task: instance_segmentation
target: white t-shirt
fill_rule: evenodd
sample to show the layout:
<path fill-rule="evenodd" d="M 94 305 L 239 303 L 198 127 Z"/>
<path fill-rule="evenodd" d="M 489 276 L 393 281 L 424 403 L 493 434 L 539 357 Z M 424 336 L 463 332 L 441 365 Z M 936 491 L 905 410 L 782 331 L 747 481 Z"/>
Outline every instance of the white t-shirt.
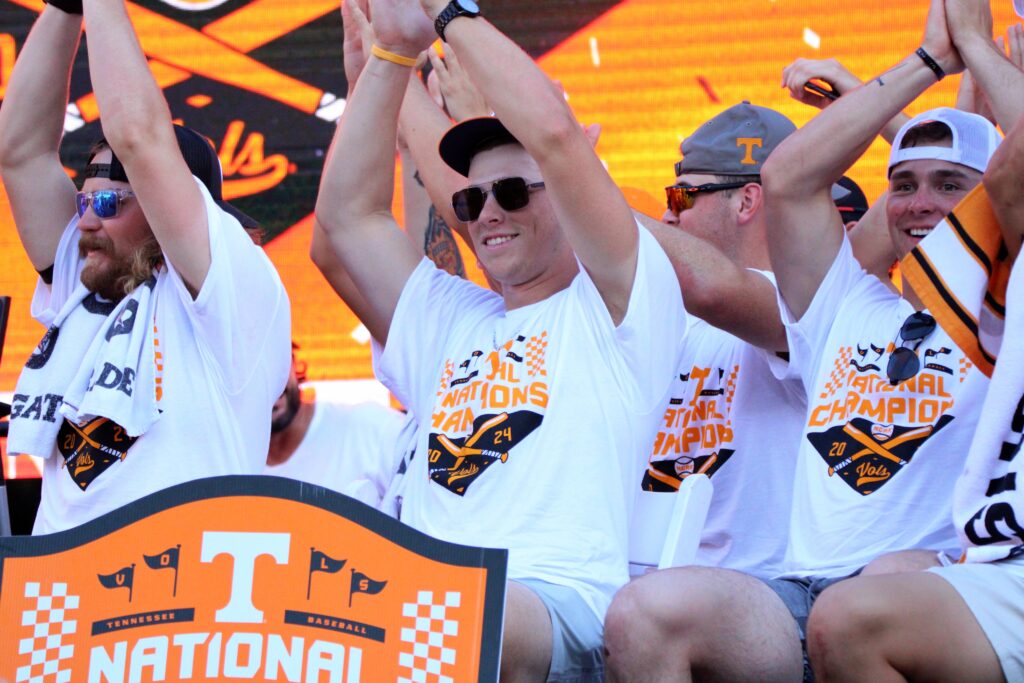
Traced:
<path fill-rule="evenodd" d="M 401 454 L 395 441 L 405 421 L 401 413 L 376 404 L 343 405 L 319 399 L 314 402 L 314 412 L 305 434 L 298 447 L 286 461 L 278 465 L 266 465 L 264 474 L 294 479 L 326 487 L 350 496 L 377 508 L 399 466 Z"/>
<path fill-rule="evenodd" d="M 784 375 L 788 365 L 783 360 L 697 318 L 691 317 L 678 366 L 642 485 L 644 491 L 677 491 L 682 478 L 697 472 L 710 476 L 715 488 L 694 564 L 727 568 L 768 578 L 781 573 L 787 540 L 796 456 L 806 412 L 806 394 L 798 377 L 777 380 L 772 368 Z M 771 273 L 762 273 L 773 281 Z"/>
<path fill-rule="evenodd" d="M 441 271 L 425 258 L 407 281 L 397 307 L 378 371 L 380 378 L 413 413 L 421 427 L 416 455 L 405 478 L 401 520 L 436 538 L 477 546 L 509 548 L 509 579 L 533 578 L 576 589 L 598 617 L 602 617 L 616 589 L 627 581 L 627 528 L 641 470 L 651 446 L 685 322 L 677 278 L 666 255 L 646 229 L 639 229 L 639 258 L 626 317 L 616 328 L 594 283 L 582 268 L 569 287 L 535 304 L 506 312 L 501 296 Z"/>
<path fill-rule="evenodd" d="M 1024 460 L 1021 454 L 1022 436 L 1024 429 L 1024 347 L 1014 335 L 1024 329 L 1024 268 L 1019 257 L 1010 275 L 1006 296 L 1005 334 L 976 433 L 963 474 L 957 483 L 954 501 L 955 524 L 960 534 L 967 561 L 984 562 L 1019 556 L 1024 550 Z"/>
<path fill-rule="evenodd" d="M 232 474 L 260 474 L 264 465 L 269 442 L 271 408 L 284 389 L 290 366 L 290 308 L 286 292 L 271 262 L 234 219 L 226 219 L 219 230 L 209 230 L 211 266 L 194 301 L 177 272 L 168 264 L 157 277 L 155 318 L 163 361 L 160 418 L 130 447 L 124 459 L 115 461 L 82 491 L 72 479 L 55 444 L 44 460 L 41 501 L 33 532 L 41 535 L 77 526 L 137 499 L 170 486 L 203 477 Z M 32 316 L 48 327 L 76 286 L 84 262 L 78 254 L 78 220 L 73 220 L 65 231 L 56 254 L 52 287 L 39 281 L 32 303 Z M 210 197 L 204 186 L 196 179 L 204 197 L 208 216 L 222 211 Z"/>
<path fill-rule="evenodd" d="M 781 307 L 790 339 L 791 364 L 802 376 L 808 390 L 808 410 L 797 468 L 790 544 L 787 560 L 789 576 L 844 577 L 886 552 L 910 549 L 935 549 L 955 554 L 959 544 L 951 521 L 953 485 L 961 470 L 977 422 L 988 381 L 939 326 L 919 344 L 896 339 L 904 322 L 914 311 L 913 306 L 860 268 L 846 239 L 804 316 L 797 323 L 781 299 Z M 915 350 L 922 368 L 915 377 L 892 387 L 885 373 L 890 354 L 898 343 Z"/>

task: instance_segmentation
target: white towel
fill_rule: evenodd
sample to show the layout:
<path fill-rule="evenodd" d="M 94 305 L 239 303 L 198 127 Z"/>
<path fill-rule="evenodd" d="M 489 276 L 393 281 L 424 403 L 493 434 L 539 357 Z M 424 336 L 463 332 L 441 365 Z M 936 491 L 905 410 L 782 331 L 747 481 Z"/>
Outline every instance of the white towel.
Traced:
<path fill-rule="evenodd" d="M 902 262 L 901 269 L 918 296 L 965 353 L 991 380 L 965 465 L 954 492 L 953 511 L 966 562 L 992 562 L 1024 551 L 1024 538 L 1019 530 L 1024 517 L 1024 488 L 1018 488 L 1017 481 L 1024 481 L 1024 457 L 1018 456 L 1023 426 L 1019 416 L 1024 405 L 1024 346 L 1012 337 L 1004 346 L 1004 332 L 1024 332 L 1024 268 L 1012 268 L 1001 230 L 982 185 L 977 186 Z"/>
<path fill-rule="evenodd" d="M 1011 336 L 999 356 L 968 456 L 965 470 L 957 484 L 954 500 L 954 516 L 965 550 L 965 560 L 973 562 L 995 561 L 1021 552 L 1024 548 L 1024 538 L 1019 530 L 1024 520 L 1024 453 L 1020 453 L 1022 438 L 1024 407 L 1024 346 Z M 1006 325 L 1011 334 L 1024 332 L 1024 269 L 1019 262 L 1010 276 L 1007 297 Z"/>
<path fill-rule="evenodd" d="M 77 425 L 83 425 L 98 417 L 104 417 L 122 427 L 129 437 L 137 437 L 146 432 L 159 416 L 155 346 L 156 275 L 118 303 L 105 317 L 97 312 L 104 305 L 79 282 L 20 375 L 15 391 L 8 446 L 10 454 L 24 453 L 42 456 L 52 455 L 63 416 Z"/>

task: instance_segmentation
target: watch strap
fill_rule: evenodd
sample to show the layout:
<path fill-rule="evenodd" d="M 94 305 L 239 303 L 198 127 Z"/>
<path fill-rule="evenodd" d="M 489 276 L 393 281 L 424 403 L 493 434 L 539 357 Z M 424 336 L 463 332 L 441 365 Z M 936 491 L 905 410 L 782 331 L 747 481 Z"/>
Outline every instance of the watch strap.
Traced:
<path fill-rule="evenodd" d="M 478 16 L 479 12 L 471 12 L 462 7 L 456 0 L 451 0 L 449 3 L 436 18 L 434 24 L 435 30 L 443 42 L 445 39 L 444 30 L 451 21 L 460 16 L 466 16 L 471 17 Z"/>

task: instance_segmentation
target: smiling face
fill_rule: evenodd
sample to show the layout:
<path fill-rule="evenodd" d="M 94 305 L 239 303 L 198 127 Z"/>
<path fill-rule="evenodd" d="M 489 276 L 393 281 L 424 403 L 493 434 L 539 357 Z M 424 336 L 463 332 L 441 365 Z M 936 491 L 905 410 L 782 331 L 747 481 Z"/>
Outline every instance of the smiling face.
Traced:
<path fill-rule="evenodd" d="M 109 300 L 118 301 L 126 295 L 126 283 L 136 282 L 140 275 L 138 271 L 161 254 L 136 197 L 132 196 L 121 201 L 117 214 L 113 218 L 99 219 L 90 205 L 79 220 L 79 253 L 86 260 L 81 275 L 81 280 L 89 290 L 97 293 Z M 100 190 L 130 190 L 130 184 L 106 178 L 93 177 L 85 180 L 82 192 L 94 192 Z M 90 163 L 105 164 L 110 162 L 111 153 L 108 147 L 96 152 Z"/>
<path fill-rule="evenodd" d="M 504 210 L 490 191 L 495 180 L 521 176 L 529 184 L 542 181 L 538 165 L 520 145 L 507 144 L 477 153 L 473 158 L 469 171 L 469 183 L 488 192 L 479 217 L 467 224 L 477 257 L 490 277 L 500 284 L 507 301 L 518 291 L 534 292 L 522 305 L 542 299 L 565 287 L 577 271 L 575 258 L 555 215 L 545 189 L 530 191 L 528 205 L 518 210 Z"/>
<path fill-rule="evenodd" d="M 898 257 L 903 259 L 981 180 L 982 173 L 962 165 L 940 160 L 913 160 L 903 162 L 893 167 L 890 179 L 886 208 L 890 235 Z"/>

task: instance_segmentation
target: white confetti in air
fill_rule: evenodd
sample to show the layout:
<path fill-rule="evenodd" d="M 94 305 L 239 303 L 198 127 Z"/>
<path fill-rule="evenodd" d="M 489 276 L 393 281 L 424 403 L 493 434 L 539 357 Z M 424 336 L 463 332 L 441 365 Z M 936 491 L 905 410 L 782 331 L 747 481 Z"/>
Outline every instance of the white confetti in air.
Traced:
<path fill-rule="evenodd" d="M 359 344 L 364 345 L 368 343 L 371 339 L 371 335 L 368 329 L 364 325 L 360 324 L 351 332 L 350 336 Z"/>
<path fill-rule="evenodd" d="M 803 34 L 803 41 L 809 46 L 814 49 L 820 49 L 821 45 L 821 38 L 816 32 L 805 26 Z"/>
<path fill-rule="evenodd" d="M 597 38 L 592 35 L 589 39 L 590 50 L 592 62 L 595 67 L 600 67 L 601 62 L 600 55 L 598 47 Z"/>

